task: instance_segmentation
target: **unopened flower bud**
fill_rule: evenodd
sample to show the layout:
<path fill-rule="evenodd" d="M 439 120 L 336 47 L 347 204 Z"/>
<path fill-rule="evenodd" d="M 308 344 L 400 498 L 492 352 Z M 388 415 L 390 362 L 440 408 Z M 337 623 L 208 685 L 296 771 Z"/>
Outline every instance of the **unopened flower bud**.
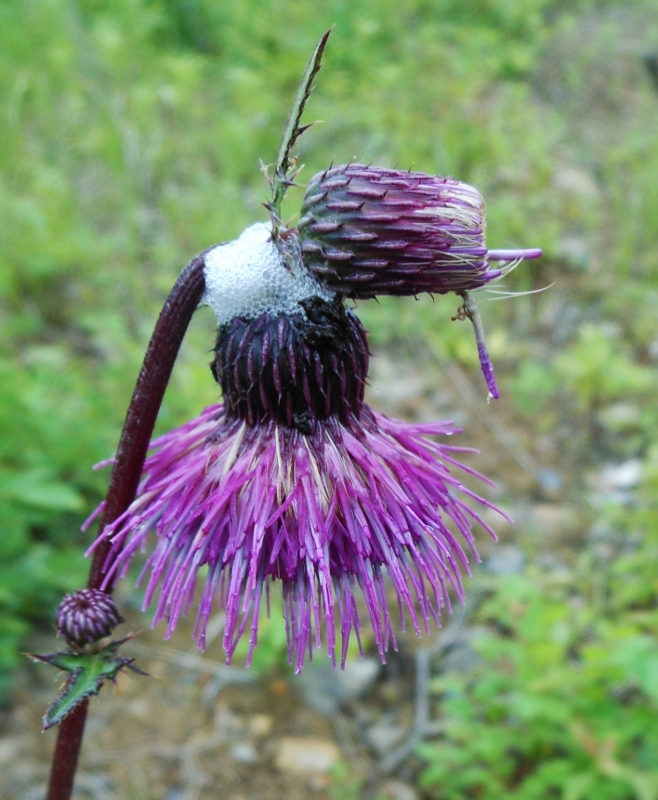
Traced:
<path fill-rule="evenodd" d="M 116 626 L 124 621 L 112 597 L 98 589 L 85 589 L 76 591 L 73 595 L 66 595 L 58 608 L 56 617 L 59 634 L 70 644 L 81 646 L 94 643 L 109 635 Z"/>
<path fill-rule="evenodd" d="M 450 292 L 461 293 L 479 288 L 512 269 L 520 260 L 538 257 L 542 253 L 539 249 L 494 251 L 487 249 L 485 238 L 486 223 L 484 201 L 476 189 L 454 179 L 356 164 L 331 168 L 313 177 L 308 186 L 298 226 L 304 262 L 308 268 L 339 294 L 354 298 L 367 298 L 382 294 L 415 295 L 424 292 L 443 294 Z"/>

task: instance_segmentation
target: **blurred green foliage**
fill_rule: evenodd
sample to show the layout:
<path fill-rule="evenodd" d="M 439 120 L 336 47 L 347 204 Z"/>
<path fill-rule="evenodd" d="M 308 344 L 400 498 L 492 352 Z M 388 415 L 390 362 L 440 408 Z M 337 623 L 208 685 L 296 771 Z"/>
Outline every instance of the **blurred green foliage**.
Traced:
<path fill-rule="evenodd" d="M 193 254 L 266 216 L 259 159 L 273 162 L 290 103 L 308 55 L 324 29 L 336 25 L 306 118 L 325 120 L 300 141 L 304 180 L 328 164 L 356 160 L 452 175 L 476 185 L 487 199 L 491 247 L 542 246 L 546 256 L 506 278 L 506 290 L 523 293 L 555 284 L 548 292 L 480 306 L 504 393 L 512 395 L 519 421 L 532 432 L 552 435 L 581 472 L 599 459 L 639 458 L 650 478 L 628 507 L 608 507 L 604 517 L 626 543 L 616 558 L 601 563 L 585 552 L 567 575 L 537 570 L 495 583 L 477 615 L 487 631 L 476 644 L 480 662 L 471 674 L 441 676 L 435 687 L 448 723 L 444 740 L 421 750 L 428 765 L 423 780 L 437 798 L 658 798 L 655 757 L 656 669 L 656 482 L 652 477 L 658 420 L 655 411 L 658 281 L 658 150 L 655 137 L 658 98 L 641 58 L 658 50 L 654 0 L 347 0 L 219 3 L 203 0 L 6 0 L 0 4 L 0 610 L 0 697 L 6 696 L 23 637 L 38 625 L 49 627 L 62 592 L 82 585 L 87 568 L 80 524 L 103 496 L 108 474 L 91 472 L 91 465 L 111 454 L 156 312 L 179 270 Z M 360 308 L 377 346 L 423 347 L 460 362 L 477 376 L 477 355 L 467 327 L 449 323 L 455 298 L 384 301 Z M 193 324 L 160 416 L 161 429 L 182 422 L 218 396 L 206 367 L 214 323 L 204 311 Z M 262 670 L 282 655 L 282 628 L 264 623 L 255 666 Z M 290 190 L 283 213 L 296 214 L 304 189 Z"/>
<path fill-rule="evenodd" d="M 506 797 L 528 800 L 557 797 L 567 800 L 654 800 L 658 795 L 658 627 L 658 582 L 655 571 L 658 555 L 657 459 L 655 449 L 649 457 L 646 478 L 635 509 L 622 515 L 611 509 L 604 517 L 609 534 L 595 546 L 580 555 L 573 571 L 529 567 L 522 575 L 509 575 L 492 583 L 475 616 L 480 632 L 473 644 L 478 663 L 466 672 L 447 671 L 434 680 L 433 689 L 440 697 L 445 728 L 441 743 L 420 745 L 417 752 L 427 763 L 420 784 L 436 788 L 434 796 L 447 800 L 475 797 L 490 800 Z"/>

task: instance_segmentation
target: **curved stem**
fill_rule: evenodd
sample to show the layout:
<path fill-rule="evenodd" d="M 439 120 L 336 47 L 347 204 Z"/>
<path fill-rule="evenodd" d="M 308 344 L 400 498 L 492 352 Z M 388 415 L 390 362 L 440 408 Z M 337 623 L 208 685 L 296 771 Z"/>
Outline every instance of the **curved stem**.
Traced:
<path fill-rule="evenodd" d="M 118 447 L 100 526 L 101 530 L 125 511 L 135 497 L 152 433 L 160 407 L 180 346 L 193 314 L 200 301 L 205 287 L 203 271 L 206 250 L 195 257 L 181 273 L 163 307 L 151 338 L 126 416 Z M 47 800 L 70 800 L 87 715 L 88 701 L 83 701 L 60 725 L 52 761 Z M 102 582 L 105 563 L 111 544 L 104 539 L 95 550 L 88 579 L 88 588 L 99 589 Z M 113 585 L 104 590 L 111 594 Z"/>

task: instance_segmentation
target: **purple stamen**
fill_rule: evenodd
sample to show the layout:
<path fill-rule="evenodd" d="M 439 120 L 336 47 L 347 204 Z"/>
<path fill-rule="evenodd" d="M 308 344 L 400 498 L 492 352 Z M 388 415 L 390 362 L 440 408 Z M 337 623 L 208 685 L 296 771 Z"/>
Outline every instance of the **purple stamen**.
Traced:
<path fill-rule="evenodd" d="M 487 259 L 491 261 L 504 261 L 529 260 L 538 258 L 542 256 L 542 250 L 539 248 L 532 248 L 520 250 L 513 249 L 505 250 L 487 250 Z"/>

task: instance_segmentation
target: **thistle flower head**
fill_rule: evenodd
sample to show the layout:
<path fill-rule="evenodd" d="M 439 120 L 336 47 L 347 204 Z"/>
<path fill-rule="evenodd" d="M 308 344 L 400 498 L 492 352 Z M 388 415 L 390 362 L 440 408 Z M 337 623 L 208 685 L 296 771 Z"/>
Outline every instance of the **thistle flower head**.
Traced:
<path fill-rule="evenodd" d="M 259 609 L 272 581 L 282 581 L 289 657 L 298 671 L 323 639 L 330 658 L 344 661 L 351 632 L 360 637 L 362 620 L 356 595 L 362 594 L 381 658 L 395 641 L 383 577 L 388 574 L 397 593 L 402 622 L 409 619 L 418 634 L 450 604 L 450 592 L 463 599 L 462 572 L 469 572 L 467 548 L 477 557 L 471 528 L 474 521 L 492 533 L 471 505 L 490 505 L 462 485 L 455 471 L 472 472 L 454 460 L 453 448 L 432 438 L 455 433 L 450 423 L 411 425 L 382 416 L 368 407 L 364 394 L 369 358 L 366 335 L 357 317 L 303 265 L 296 232 L 284 232 L 274 241 L 267 225 L 249 227 L 239 239 L 206 252 L 204 301 L 214 309 L 219 325 L 212 371 L 223 392 L 224 404 L 210 407 L 199 418 L 153 442 L 136 500 L 98 538 L 111 542 L 106 564 L 106 586 L 125 570 L 153 533 L 157 541 L 142 573 L 147 582 L 145 606 L 156 601 L 155 622 L 166 618 L 168 636 L 193 603 L 200 567 L 207 567 L 194 636 L 204 647 L 206 625 L 216 601 L 226 614 L 224 645 L 229 661 L 247 626 L 250 630 L 250 653 L 256 643 Z"/>
<path fill-rule="evenodd" d="M 249 660 L 257 641 L 259 612 L 269 596 L 270 584 L 281 581 L 289 659 L 298 672 L 323 642 L 330 659 L 344 663 L 351 634 L 360 642 L 363 617 L 357 597 L 360 593 L 381 659 L 395 640 L 384 578 L 388 577 L 396 594 L 402 627 L 410 620 L 415 633 L 428 632 L 431 619 L 438 624 L 442 609 L 450 609 L 452 595 L 463 601 L 462 573 L 470 574 L 468 550 L 477 558 L 471 524 L 477 523 L 493 534 L 473 506 L 491 506 L 460 483 L 458 471 L 473 472 L 455 461 L 455 448 L 432 440 L 456 432 L 450 423 L 409 424 L 383 416 L 364 406 L 343 423 L 336 414 L 317 424 L 314 433 L 272 420 L 251 425 L 227 406 L 209 406 L 200 417 L 154 441 L 138 496 L 127 512 L 101 534 L 112 542 L 107 564 L 107 581 L 125 573 L 132 558 L 156 535 L 141 577 L 147 582 L 143 607 L 156 603 L 154 623 L 167 620 L 167 638 L 194 603 L 200 568 L 206 566 L 194 634 L 200 647 L 204 647 L 206 627 L 215 603 L 226 613 L 223 643 L 229 662 L 241 637 L 249 630 Z"/>
<path fill-rule="evenodd" d="M 140 578 L 146 581 L 144 605 L 156 604 L 154 624 L 166 619 L 168 637 L 194 603 L 200 574 L 204 575 L 194 636 L 205 647 L 207 624 L 215 603 L 225 612 L 224 646 L 229 662 L 248 627 L 250 657 L 257 640 L 259 611 L 272 583 L 281 582 L 289 657 L 298 672 L 323 641 L 330 659 L 344 663 L 351 634 L 360 639 L 363 617 L 369 618 L 381 659 L 395 642 L 385 583 L 387 576 L 396 595 L 402 626 L 409 620 L 418 634 L 450 607 L 451 596 L 463 601 L 462 575 L 469 574 L 469 552 L 477 559 L 472 527 L 477 524 L 493 536 L 478 509 L 494 506 L 461 483 L 460 472 L 483 478 L 458 462 L 444 438 L 456 432 L 450 423 L 410 424 L 381 415 L 366 404 L 365 394 L 369 357 L 365 331 L 343 297 L 458 292 L 464 299 L 463 313 L 474 323 L 481 361 L 492 394 L 497 395 L 478 315 L 468 294 L 497 277 L 521 259 L 535 257 L 540 251 L 491 251 L 486 248 L 484 205 L 476 189 L 454 180 L 352 164 L 325 171 L 310 181 L 297 230 L 288 230 L 280 223 L 281 200 L 297 172 L 291 149 L 305 128 L 300 121 L 328 34 L 316 48 L 293 105 L 274 170 L 269 225 L 252 225 L 237 240 L 204 251 L 201 302 L 214 310 L 219 328 L 211 367 L 224 401 L 205 410 L 200 417 L 152 442 L 135 500 L 101 532 L 93 547 L 100 550 L 106 588 L 126 572 L 133 557 L 155 539 Z"/>
<path fill-rule="evenodd" d="M 480 288 L 512 269 L 522 260 L 539 256 L 540 250 L 491 251 L 487 249 L 484 201 L 479 192 L 469 185 L 449 178 L 355 164 L 331 168 L 314 176 L 309 183 L 298 225 L 304 264 L 337 293 L 351 298 L 367 298 L 382 294 L 415 295 L 424 292 L 443 294 L 450 292 L 462 293 Z"/>
<path fill-rule="evenodd" d="M 89 644 L 93 644 L 110 635 L 113 629 L 124 621 L 112 597 L 104 592 L 96 589 L 82 589 L 66 595 L 58 607 L 56 618 L 59 635 L 70 645 L 83 646 Z"/>

